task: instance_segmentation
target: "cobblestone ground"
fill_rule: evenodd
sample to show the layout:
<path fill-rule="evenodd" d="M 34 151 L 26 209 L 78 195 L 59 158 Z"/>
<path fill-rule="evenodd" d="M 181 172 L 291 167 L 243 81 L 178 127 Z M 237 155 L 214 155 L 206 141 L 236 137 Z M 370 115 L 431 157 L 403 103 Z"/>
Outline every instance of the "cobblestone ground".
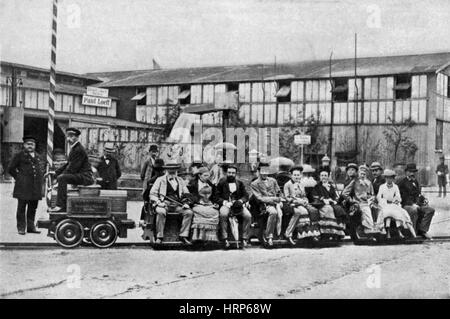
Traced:
<path fill-rule="evenodd" d="M 312 249 L 248 249 L 244 251 L 154 251 L 149 248 L 119 248 L 104 250 L 85 248 L 73 250 L 54 249 L 14 250 L 0 250 L 0 298 L 228 298 L 394 298 L 450 298 L 450 243 L 435 243 L 429 242 L 421 245 L 374 246 L 359 246 L 347 245 L 336 248 Z M 16 202 L 10 198 L 12 186 L 3 184 L 0 188 L 1 199 L 0 232 L 1 242 L 54 242 L 44 234 L 20 236 L 16 234 L 14 213 Z M 450 235 L 450 201 L 429 196 L 431 203 L 438 209 L 430 232 L 434 235 Z M 140 202 L 129 202 L 129 217 L 136 219 L 139 213 Z M 129 232 L 128 242 L 141 242 L 139 229 Z M 39 215 L 45 217 L 45 212 L 41 204 Z"/>

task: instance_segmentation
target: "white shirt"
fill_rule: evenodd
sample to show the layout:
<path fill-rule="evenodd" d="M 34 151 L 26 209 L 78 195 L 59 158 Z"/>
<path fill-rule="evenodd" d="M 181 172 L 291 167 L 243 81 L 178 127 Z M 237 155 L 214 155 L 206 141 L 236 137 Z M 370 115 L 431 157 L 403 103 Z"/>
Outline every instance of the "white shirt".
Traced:
<path fill-rule="evenodd" d="M 236 183 L 229 183 L 229 188 L 231 193 L 233 193 L 237 190 L 237 186 Z"/>
<path fill-rule="evenodd" d="M 378 201 L 381 205 L 385 205 L 388 201 L 393 203 L 396 200 L 400 202 L 402 201 L 399 189 L 397 185 L 392 183 L 392 187 L 388 187 L 386 182 L 380 186 L 377 196 Z"/>

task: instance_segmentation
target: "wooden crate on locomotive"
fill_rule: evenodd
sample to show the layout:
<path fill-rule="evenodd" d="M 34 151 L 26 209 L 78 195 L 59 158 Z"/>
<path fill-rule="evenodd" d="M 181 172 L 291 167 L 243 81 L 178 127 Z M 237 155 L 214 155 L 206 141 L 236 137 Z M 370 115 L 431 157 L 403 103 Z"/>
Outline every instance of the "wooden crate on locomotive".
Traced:
<path fill-rule="evenodd" d="M 127 219 L 126 204 L 126 191 L 121 191 L 111 190 L 103 193 L 96 184 L 89 186 L 81 186 L 68 190 L 67 203 L 67 212 L 49 212 L 49 219 L 42 219 L 38 220 L 37 224 L 39 228 L 47 228 L 49 236 L 54 238 L 60 245 L 66 248 L 72 248 L 80 245 L 83 241 L 91 243 L 95 246 L 101 248 L 111 247 L 116 241 L 118 237 L 123 238 L 127 238 L 127 230 L 135 228 L 135 224 L 133 220 Z"/>

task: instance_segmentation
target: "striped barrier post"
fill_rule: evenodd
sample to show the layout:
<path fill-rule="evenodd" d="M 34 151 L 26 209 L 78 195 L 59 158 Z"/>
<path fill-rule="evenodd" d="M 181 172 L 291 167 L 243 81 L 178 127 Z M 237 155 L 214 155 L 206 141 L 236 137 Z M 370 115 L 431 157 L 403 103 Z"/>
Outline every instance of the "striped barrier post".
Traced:
<path fill-rule="evenodd" d="M 47 173 L 51 170 L 53 166 L 53 148 L 54 126 L 56 96 L 55 85 L 56 87 L 56 53 L 57 31 L 57 8 L 58 2 L 57 0 L 53 0 L 52 11 L 52 24 L 51 47 L 51 53 L 50 76 L 49 105 L 48 110 L 47 154 Z M 51 176 L 48 176 L 48 182 L 46 182 L 47 190 L 46 194 L 47 196 L 47 203 L 49 203 L 49 196 L 51 196 Z M 50 191 L 47 189 L 50 183 Z"/>

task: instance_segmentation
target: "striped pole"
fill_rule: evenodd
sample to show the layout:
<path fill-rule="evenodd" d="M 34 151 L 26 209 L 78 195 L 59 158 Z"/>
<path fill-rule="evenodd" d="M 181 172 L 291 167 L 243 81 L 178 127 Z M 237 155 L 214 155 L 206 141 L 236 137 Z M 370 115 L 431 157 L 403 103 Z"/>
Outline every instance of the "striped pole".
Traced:
<path fill-rule="evenodd" d="M 56 84 L 56 57 L 57 23 L 57 0 L 53 0 L 52 11 L 52 25 L 51 48 L 50 80 L 49 93 L 48 119 L 47 146 L 47 174 L 51 171 L 53 167 L 53 149 L 54 127 L 55 110 L 56 96 L 56 92 L 55 88 Z M 52 175 L 47 175 L 45 182 L 45 191 L 47 207 L 49 208 L 52 207 L 51 199 L 52 199 Z"/>
<path fill-rule="evenodd" d="M 55 107 L 56 95 L 55 91 L 56 79 L 56 51 L 57 29 L 57 0 L 53 0 L 52 28 L 51 47 L 51 54 L 50 77 L 49 106 L 48 109 L 48 124 L 47 147 L 47 163 L 50 170 L 53 165 L 53 147 L 54 127 Z"/>

